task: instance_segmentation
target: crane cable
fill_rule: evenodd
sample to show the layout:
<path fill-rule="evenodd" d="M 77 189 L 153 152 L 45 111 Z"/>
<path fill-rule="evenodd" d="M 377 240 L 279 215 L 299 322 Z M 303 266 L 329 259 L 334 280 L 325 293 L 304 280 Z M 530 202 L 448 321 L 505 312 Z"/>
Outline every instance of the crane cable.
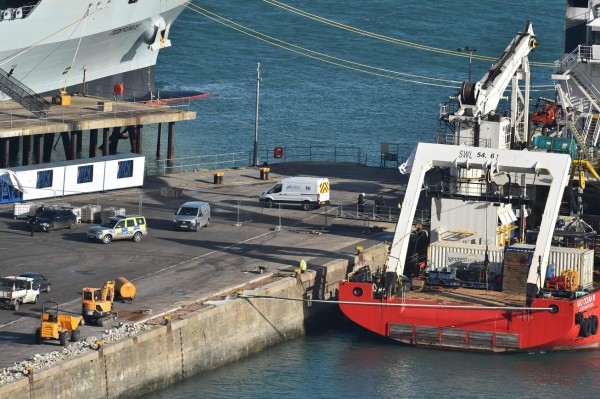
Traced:
<path fill-rule="evenodd" d="M 457 51 L 448 50 L 425 45 L 382 35 L 347 25 L 328 19 L 316 15 L 291 6 L 276 0 L 261 0 L 264 2 L 312 20 L 341 29 L 345 30 L 369 37 L 408 47 L 412 47 L 421 50 L 428 51 L 466 58 L 471 57 L 472 59 L 492 61 L 496 61 L 497 57 L 485 56 L 474 54 L 470 55 Z M 554 67 L 554 63 L 542 62 L 536 62 L 531 65 L 546 67 Z"/>
<path fill-rule="evenodd" d="M 249 28 L 213 13 L 197 5 L 189 3 L 193 5 L 183 5 L 187 8 L 214 21 L 239 32 L 280 48 L 290 51 L 303 56 L 348 69 L 376 76 L 413 83 L 431 86 L 458 89 L 458 86 L 444 85 L 393 76 L 391 75 L 401 75 L 417 79 L 426 79 L 436 81 L 460 84 L 463 82 L 445 79 L 412 74 L 380 68 L 347 60 L 322 53 L 299 46 L 268 35 Z M 368 70 L 369 69 L 375 70 L 375 72 Z"/>

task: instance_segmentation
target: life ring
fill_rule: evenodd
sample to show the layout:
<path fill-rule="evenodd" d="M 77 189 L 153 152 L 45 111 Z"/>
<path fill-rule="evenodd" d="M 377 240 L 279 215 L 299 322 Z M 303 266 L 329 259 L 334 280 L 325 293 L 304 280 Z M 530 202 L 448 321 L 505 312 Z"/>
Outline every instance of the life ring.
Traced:
<path fill-rule="evenodd" d="M 283 151 L 284 151 L 283 147 L 277 146 L 279 147 L 275 147 L 274 150 L 273 154 L 274 158 L 279 159 L 283 157 Z"/>
<path fill-rule="evenodd" d="M 589 322 L 591 325 L 591 335 L 595 335 L 598 333 L 599 325 L 599 321 L 598 316 L 594 315 L 593 315 L 589 317 Z"/>
<path fill-rule="evenodd" d="M 118 95 L 122 95 L 124 92 L 124 87 L 122 83 L 116 83 L 113 88 L 115 94 Z"/>

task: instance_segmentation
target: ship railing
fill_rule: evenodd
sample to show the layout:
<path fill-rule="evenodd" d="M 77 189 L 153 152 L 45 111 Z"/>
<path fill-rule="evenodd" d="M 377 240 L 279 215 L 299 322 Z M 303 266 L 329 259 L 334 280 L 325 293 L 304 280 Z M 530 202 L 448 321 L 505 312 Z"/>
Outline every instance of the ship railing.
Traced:
<path fill-rule="evenodd" d="M 458 137 L 455 133 L 451 132 L 440 131 L 436 133 L 436 143 L 440 144 L 451 145 L 461 145 L 474 147 L 478 147 L 489 148 L 491 145 L 491 139 L 480 139 L 476 142 L 473 137 Z"/>
<path fill-rule="evenodd" d="M 356 203 L 340 203 L 337 207 L 336 217 L 344 219 L 351 219 L 362 220 L 372 222 L 378 222 L 395 223 L 398 221 L 401 209 L 401 201 L 396 205 L 379 205 L 366 203 L 363 206 Z M 430 210 L 422 209 L 417 209 L 413 220 L 413 224 L 420 224 L 424 226 L 429 226 L 431 218 Z"/>
<path fill-rule="evenodd" d="M 588 61 L 594 59 L 593 46 L 579 45 L 569 54 L 565 56 L 562 60 L 555 62 L 555 73 L 563 73 L 571 71 L 574 68 L 580 63 Z"/>

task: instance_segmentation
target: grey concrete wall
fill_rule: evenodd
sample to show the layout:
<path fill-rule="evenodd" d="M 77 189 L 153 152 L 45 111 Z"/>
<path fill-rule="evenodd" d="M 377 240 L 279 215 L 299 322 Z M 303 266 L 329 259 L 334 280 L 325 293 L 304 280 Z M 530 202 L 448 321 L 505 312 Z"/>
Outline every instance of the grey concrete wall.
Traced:
<path fill-rule="evenodd" d="M 279 301 L 260 299 L 238 299 L 222 301 L 218 306 L 208 306 L 180 320 L 172 320 L 170 325 L 161 326 L 132 338 L 113 344 L 107 344 L 98 351 L 93 351 L 48 369 L 34 371 L 30 377 L 0 386 L 0 397 L 15 399 L 54 399 L 58 397 L 94 399 L 131 398 L 160 389 L 197 373 L 215 368 L 240 359 L 275 344 L 304 335 L 306 320 L 337 309 L 335 304 L 319 304 L 297 301 Z M 387 246 L 382 244 L 366 249 L 362 255 L 332 261 L 322 267 L 316 267 L 297 278 L 285 278 L 251 291 L 256 295 L 265 295 L 297 299 L 329 299 L 337 296 L 337 284 L 355 267 L 365 264 L 382 265 L 386 258 Z"/>

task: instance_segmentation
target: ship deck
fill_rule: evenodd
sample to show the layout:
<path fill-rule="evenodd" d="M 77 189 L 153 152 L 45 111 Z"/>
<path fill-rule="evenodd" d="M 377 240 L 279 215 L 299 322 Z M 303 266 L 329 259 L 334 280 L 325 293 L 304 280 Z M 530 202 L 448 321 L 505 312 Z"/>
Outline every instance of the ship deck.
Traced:
<path fill-rule="evenodd" d="M 525 306 L 526 301 L 526 297 L 525 293 L 520 294 L 490 290 L 461 287 L 450 287 L 429 285 L 425 285 L 423 289 L 410 290 L 407 294 L 407 298 L 413 300 L 431 301 L 443 304 L 450 305 L 488 306 L 515 307 Z M 559 296 L 552 296 L 552 299 L 559 301 L 566 300 L 570 298 Z M 594 287 L 588 291 L 595 291 L 600 288 L 598 283 L 594 283 Z"/>
<path fill-rule="evenodd" d="M 493 306 L 524 306 L 526 298 L 524 294 L 517 294 L 491 290 L 479 289 L 460 287 L 447 287 L 426 285 L 423 290 L 412 290 L 407 294 L 407 298 L 415 300 L 436 301 L 434 302 L 450 305 Z"/>

